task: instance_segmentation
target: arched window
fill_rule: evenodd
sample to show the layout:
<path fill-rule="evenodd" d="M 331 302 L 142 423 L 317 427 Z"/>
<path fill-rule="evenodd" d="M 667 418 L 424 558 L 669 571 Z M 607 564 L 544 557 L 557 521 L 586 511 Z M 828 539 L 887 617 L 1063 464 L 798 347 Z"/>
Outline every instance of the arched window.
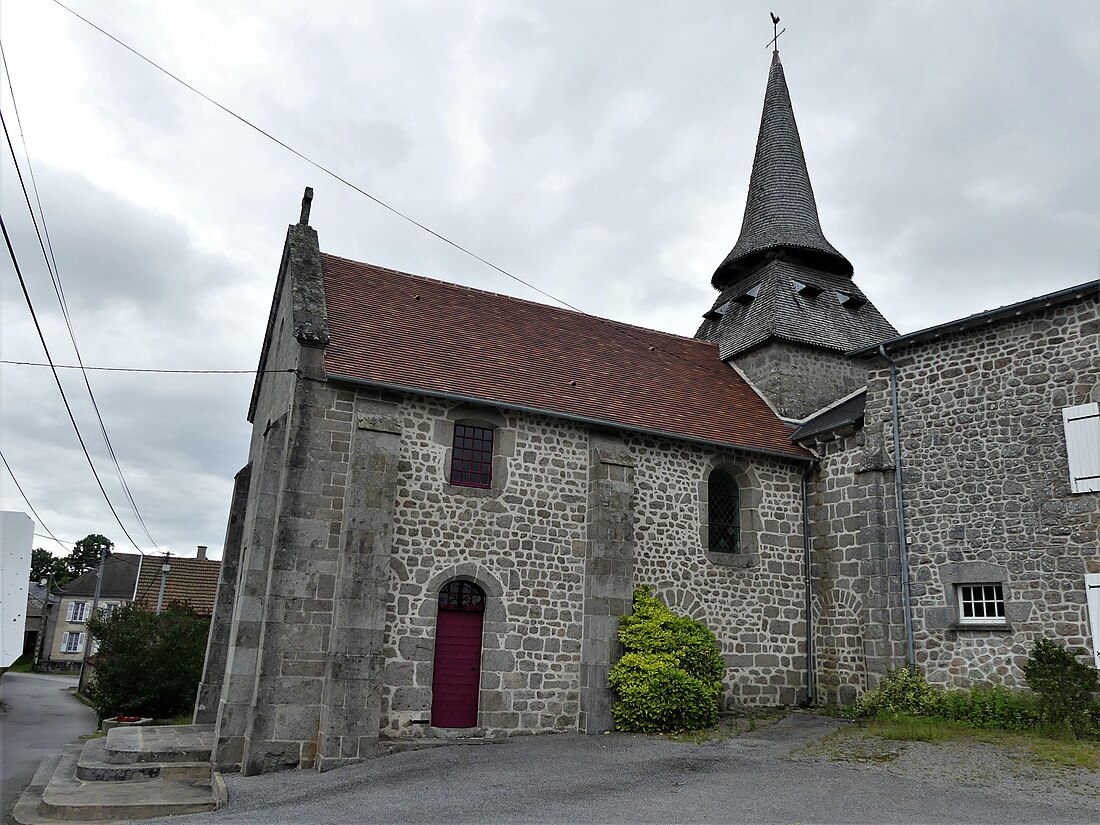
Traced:
<path fill-rule="evenodd" d="M 453 580 L 440 590 L 438 604 L 439 608 L 443 610 L 457 610 L 469 612 L 483 612 L 485 608 L 485 598 L 482 589 L 471 582 L 463 580 Z"/>
<path fill-rule="evenodd" d="M 722 468 L 717 468 L 710 474 L 707 494 L 709 522 L 708 539 L 709 551 L 717 553 L 741 553 L 741 513 L 740 490 L 736 481 L 728 471 Z"/>

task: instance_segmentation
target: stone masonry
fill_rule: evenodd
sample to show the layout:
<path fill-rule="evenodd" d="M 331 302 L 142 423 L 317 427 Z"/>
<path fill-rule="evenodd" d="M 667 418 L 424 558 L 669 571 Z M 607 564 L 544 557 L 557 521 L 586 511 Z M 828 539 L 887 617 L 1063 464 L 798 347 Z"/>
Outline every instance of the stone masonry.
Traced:
<path fill-rule="evenodd" d="M 247 487 L 242 478 L 226 548 L 240 543 L 232 608 L 218 611 L 208 651 L 225 663 L 208 662 L 203 696 L 217 693 L 215 761 L 219 769 L 258 773 L 286 767 L 325 769 L 376 754 L 380 740 L 439 735 L 431 726 L 434 644 L 439 589 L 455 578 L 475 582 L 485 594 L 477 728 L 466 733 L 490 736 L 575 729 L 597 732 L 611 727 L 607 672 L 619 653 L 615 630 L 637 584 L 650 583 L 672 605 L 708 622 L 718 633 L 728 664 L 729 701 L 754 704 L 797 701 L 805 662 L 799 487 L 800 463 L 633 435 L 620 437 L 562 419 L 325 380 L 321 361 L 327 326 L 315 300 L 319 273 L 311 251 L 312 229 L 292 226 L 265 345 L 264 366 L 250 413 L 254 426 Z M 741 554 L 708 554 L 706 547 L 706 478 L 717 465 L 731 470 L 741 485 L 745 545 Z M 453 486 L 447 480 L 455 425 L 489 426 L 494 432 L 493 481 L 489 489 Z"/>
<path fill-rule="evenodd" d="M 1035 639 L 1046 635 L 1072 646 L 1089 647 L 1084 573 L 1100 571 L 1100 493 L 1071 493 L 1060 410 L 1064 407 L 1100 399 L 1100 302 L 1094 291 L 1087 300 L 1033 308 L 1029 313 L 903 348 L 893 356 L 898 365 L 903 469 L 913 585 L 913 604 L 917 662 L 932 681 L 950 686 L 987 681 L 1021 684 L 1023 664 Z M 962 627 L 957 620 L 955 584 L 993 582 L 1003 584 L 1008 616 L 1006 627 Z M 877 358 L 870 369 L 866 415 L 867 429 L 889 426 L 889 368 Z"/>
<path fill-rule="evenodd" d="M 866 381 L 866 370 L 864 365 L 849 358 L 843 353 L 791 342 L 774 340 L 734 357 L 733 362 L 768 400 L 779 415 L 792 420 L 801 420 L 864 386 Z"/>

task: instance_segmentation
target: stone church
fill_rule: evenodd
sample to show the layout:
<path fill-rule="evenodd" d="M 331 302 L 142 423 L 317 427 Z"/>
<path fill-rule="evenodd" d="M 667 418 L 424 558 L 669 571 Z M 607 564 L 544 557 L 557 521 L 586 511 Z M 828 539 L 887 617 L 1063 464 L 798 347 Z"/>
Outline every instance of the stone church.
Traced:
<path fill-rule="evenodd" d="M 648 582 L 671 607 L 705 621 L 716 633 L 726 662 L 727 705 L 849 702 L 893 668 L 913 662 L 936 684 L 1022 683 L 1021 666 L 1035 638 L 1048 635 L 1094 652 L 1100 632 L 1100 281 L 900 336 L 853 281 L 853 266 L 823 235 L 778 52 L 772 58 L 741 234 L 711 278 L 717 294 L 694 338 L 681 337 L 324 254 L 309 223 L 310 189 L 286 241 L 247 420 L 253 424 L 248 464 L 236 476 L 217 601 L 195 721 L 215 724 L 217 769 L 256 773 L 290 767 L 325 769 L 374 755 L 389 743 L 421 737 L 489 737 L 549 731 L 603 732 L 611 726 L 607 673 L 617 656 L 616 628 L 636 585 Z M 446 323 L 421 323 L 426 309 Z"/>

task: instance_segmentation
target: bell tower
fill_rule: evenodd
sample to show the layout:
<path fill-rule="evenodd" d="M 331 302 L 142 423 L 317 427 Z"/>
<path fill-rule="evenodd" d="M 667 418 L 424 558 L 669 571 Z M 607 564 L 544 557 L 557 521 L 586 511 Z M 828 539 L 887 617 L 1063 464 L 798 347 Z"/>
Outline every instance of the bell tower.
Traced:
<path fill-rule="evenodd" d="M 737 366 L 785 418 L 800 420 L 865 385 L 865 368 L 844 354 L 897 335 L 895 328 L 884 318 L 853 281 L 853 265 L 824 237 L 778 49 L 772 57 L 743 221 L 737 242 L 712 275 L 712 285 L 720 292 L 695 336 L 718 345 L 720 358 Z"/>

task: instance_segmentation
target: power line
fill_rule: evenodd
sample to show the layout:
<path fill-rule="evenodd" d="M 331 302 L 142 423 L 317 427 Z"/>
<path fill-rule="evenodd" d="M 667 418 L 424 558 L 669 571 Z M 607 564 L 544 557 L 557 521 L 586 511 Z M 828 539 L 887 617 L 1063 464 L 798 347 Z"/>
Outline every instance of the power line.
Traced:
<path fill-rule="evenodd" d="M 135 516 L 152 545 L 158 547 L 143 518 L 124 474 L 106 427 L 87 373 L 83 368 L 83 362 L 68 309 L 41 201 L 34 177 L 32 164 L 20 120 L 10 71 L 6 61 L 6 56 L 0 44 L 0 55 L 7 78 L 12 104 L 23 145 L 28 171 L 42 223 L 40 231 L 6 122 L 0 111 L 0 119 L 29 213 L 37 235 L 39 242 L 74 350 L 89 398 L 96 416 L 104 442 L 121 486 Z"/>
<path fill-rule="evenodd" d="M 418 221 L 296 149 L 198 89 L 120 39 L 58 0 L 51 1 L 143 61 L 230 116 L 325 174 L 355 191 L 397 216 L 512 280 L 569 309 L 602 322 L 624 337 L 686 364 L 694 369 L 727 379 L 729 370 L 715 365 L 693 362 L 670 350 L 653 345 L 649 340 L 644 340 L 625 329 L 627 325 L 593 315 L 515 275 Z"/>
<path fill-rule="evenodd" d="M 39 515 L 23 489 L 2 452 L 0 450 L 0 458 L 12 479 L 14 484 L 41 527 L 48 535 L 48 537 L 64 548 L 65 544 L 52 533 Z"/>
<path fill-rule="evenodd" d="M 122 522 L 111 500 L 95 467 L 66 395 L 57 370 L 53 368 L 52 373 L 72 425 L 91 471 L 112 514 L 127 538 L 139 553 L 144 554 Z M 16 255 L 2 215 L 0 213 L 0 226 L 10 258 L 15 269 L 22 291 L 48 362 L 53 363 L 48 347 Z"/>
<path fill-rule="evenodd" d="M 40 362 L 23 361 L 0 359 L 0 364 L 40 367 L 51 367 L 57 369 L 80 369 L 90 371 L 98 371 L 132 373 L 183 374 L 202 374 L 249 375 L 283 373 L 293 373 L 297 371 L 293 368 L 277 369 L 260 371 L 254 370 L 182 369 L 138 368 L 88 366 L 83 364 L 73 365 L 51 364 Z"/>
<path fill-rule="evenodd" d="M 551 300 L 581 313 L 579 309 L 500 267 L 440 233 L 423 224 L 360 187 L 276 137 L 193 86 L 58 0 L 53 0 L 54 3 L 127 50 L 137 57 L 237 120 L 325 174 L 347 186 L 390 212 L 476 260 Z"/>

